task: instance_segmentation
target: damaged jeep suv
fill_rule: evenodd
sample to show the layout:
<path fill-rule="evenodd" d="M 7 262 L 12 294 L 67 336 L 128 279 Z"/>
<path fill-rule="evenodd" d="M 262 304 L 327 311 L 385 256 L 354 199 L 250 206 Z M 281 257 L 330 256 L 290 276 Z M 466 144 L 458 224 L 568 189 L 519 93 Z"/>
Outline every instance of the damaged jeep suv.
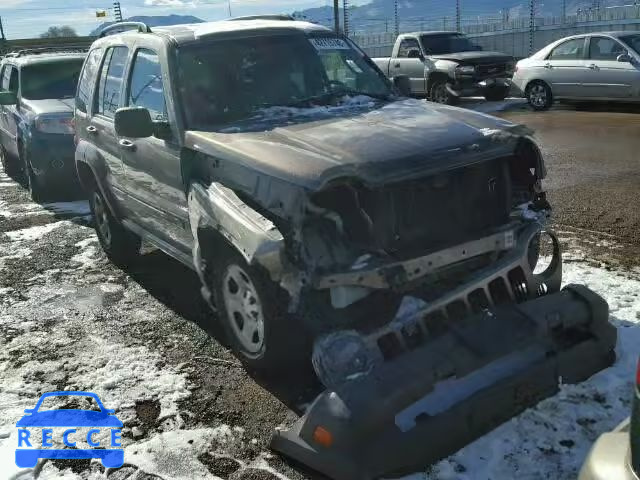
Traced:
<path fill-rule="evenodd" d="M 236 355 L 251 367 L 274 369 L 310 361 L 326 389 L 293 427 L 276 432 L 272 447 L 334 478 L 371 478 L 437 459 L 558 389 L 559 381 L 578 382 L 612 363 L 617 334 L 608 321 L 608 306 L 600 296 L 581 286 L 561 287 L 561 255 L 556 236 L 544 226 L 551 210 L 541 184 L 546 173 L 541 154 L 525 128 L 486 115 L 398 96 L 406 78 L 389 80 L 353 42 L 318 25 L 286 20 L 250 19 L 148 29 L 144 24 L 117 24 L 92 46 L 82 74 L 76 106 L 77 168 L 82 183 L 89 192 L 98 237 L 109 258 L 123 266 L 136 258 L 143 238 L 196 271 L 204 294 L 223 326 Z"/>

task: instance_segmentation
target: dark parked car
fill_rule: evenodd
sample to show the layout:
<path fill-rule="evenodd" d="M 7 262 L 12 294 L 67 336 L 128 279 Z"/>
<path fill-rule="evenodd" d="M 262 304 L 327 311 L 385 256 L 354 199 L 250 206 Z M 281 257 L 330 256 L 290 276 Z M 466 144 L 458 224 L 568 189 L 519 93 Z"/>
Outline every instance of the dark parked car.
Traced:
<path fill-rule="evenodd" d="M 593 446 L 580 472 L 579 480 L 638 480 L 640 476 L 640 363 L 639 361 L 633 390 L 632 415 L 616 427 L 613 431 L 602 434 Z"/>
<path fill-rule="evenodd" d="M 6 173 L 22 177 L 29 189 L 34 200 L 39 201 L 48 199 L 54 189 L 68 189 L 69 185 L 77 185 L 74 157 L 73 99 L 76 93 L 77 81 L 86 55 L 79 51 L 52 51 L 48 49 L 35 49 L 8 54 L 0 63 L 0 157 Z"/>

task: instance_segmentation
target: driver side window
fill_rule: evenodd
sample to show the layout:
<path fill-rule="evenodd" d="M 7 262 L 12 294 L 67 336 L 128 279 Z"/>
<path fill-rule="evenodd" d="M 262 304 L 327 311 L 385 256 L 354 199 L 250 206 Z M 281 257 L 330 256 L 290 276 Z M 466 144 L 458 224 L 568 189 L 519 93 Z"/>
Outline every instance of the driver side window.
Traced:
<path fill-rule="evenodd" d="M 412 50 L 420 50 L 420 46 L 417 40 L 409 38 L 402 40 L 402 41 L 399 47 L 398 54 L 398 58 L 409 58 L 409 52 Z"/>

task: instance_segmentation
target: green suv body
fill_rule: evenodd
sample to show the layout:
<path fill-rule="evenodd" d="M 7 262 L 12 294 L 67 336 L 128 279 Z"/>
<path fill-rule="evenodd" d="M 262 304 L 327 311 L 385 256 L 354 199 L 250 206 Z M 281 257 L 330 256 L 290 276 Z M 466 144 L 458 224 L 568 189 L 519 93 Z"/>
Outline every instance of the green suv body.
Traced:
<path fill-rule="evenodd" d="M 143 238 L 196 271 L 202 282 L 202 291 L 226 329 L 231 346 L 245 363 L 261 368 L 310 363 L 312 340 L 337 329 L 371 333 L 389 325 L 406 294 L 432 299 L 481 289 L 510 268 L 523 268 L 529 294 L 522 297 L 510 288 L 502 301 L 515 302 L 535 297 L 537 290 L 552 294 L 560 289 L 560 254 L 543 276 L 534 275 L 539 235 L 549 210 L 541 182 L 546 173 L 540 152 L 526 129 L 487 115 L 400 96 L 406 78 L 388 79 L 354 42 L 318 25 L 285 19 L 259 18 L 149 29 L 143 24 L 123 24 L 110 28 L 135 29 L 103 36 L 92 45 L 80 79 L 75 108 L 77 174 L 90 195 L 99 241 L 112 260 L 124 265 L 134 260 Z M 517 258 L 511 267 L 504 266 L 506 252 Z"/>

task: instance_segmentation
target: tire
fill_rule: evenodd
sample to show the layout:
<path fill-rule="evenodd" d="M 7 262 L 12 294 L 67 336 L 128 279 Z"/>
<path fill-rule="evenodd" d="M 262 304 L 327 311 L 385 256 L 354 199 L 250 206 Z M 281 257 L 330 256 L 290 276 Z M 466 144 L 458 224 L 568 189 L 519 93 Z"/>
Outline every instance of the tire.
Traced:
<path fill-rule="evenodd" d="M 502 87 L 495 88 L 491 88 L 487 90 L 484 96 L 487 101 L 502 101 L 506 99 L 509 93 L 510 88 Z"/>
<path fill-rule="evenodd" d="M 553 103 L 553 97 L 551 89 L 544 81 L 534 81 L 527 86 L 526 93 L 527 100 L 529 104 L 534 110 L 539 111 L 549 110 Z"/>
<path fill-rule="evenodd" d="M 449 92 L 446 87 L 447 85 L 447 81 L 443 79 L 437 79 L 431 86 L 429 96 L 430 101 L 437 103 L 449 105 L 455 105 L 459 102 L 459 98 Z"/>
<path fill-rule="evenodd" d="M 10 177 L 14 178 L 18 172 L 16 168 L 15 162 L 10 156 L 6 150 L 3 145 L 0 144 L 0 162 L 2 166 L 4 173 Z"/>
<path fill-rule="evenodd" d="M 29 157 L 25 147 L 21 144 L 19 148 L 21 163 L 23 167 L 22 173 L 24 186 L 28 191 L 33 201 L 37 203 L 42 203 L 47 201 L 50 197 L 50 192 L 48 187 L 44 184 L 43 179 L 40 178 L 34 173 L 30 163 Z"/>
<path fill-rule="evenodd" d="M 212 260 L 213 265 L 211 279 L 215 304 L 230 347 L 243 364 L 250 368 L 267 373 L 274 373 L 296 370 L 310 365 L 311 351 L 310 341 L 300 321 L 287 311 L 289 300 L 288 294 L 270 279 L 267 273 L 260 268 L 248 265 L 245 260 L 230 247 L 223 247 Z"/>
<path fill-rule="evenodd" d="M 98 187 L 94 185 L 94 187 L 90 193 L 90 206 L 94 219 L 94 224 L 97 236 L 102 247 L 108 258 L 115 264 L 122 267 L 125 267 L 131 264 L 139 257 L 141 245 L 141 239 L 135 234 L 127 230 L 112 214 L 103 196 Z"/>

